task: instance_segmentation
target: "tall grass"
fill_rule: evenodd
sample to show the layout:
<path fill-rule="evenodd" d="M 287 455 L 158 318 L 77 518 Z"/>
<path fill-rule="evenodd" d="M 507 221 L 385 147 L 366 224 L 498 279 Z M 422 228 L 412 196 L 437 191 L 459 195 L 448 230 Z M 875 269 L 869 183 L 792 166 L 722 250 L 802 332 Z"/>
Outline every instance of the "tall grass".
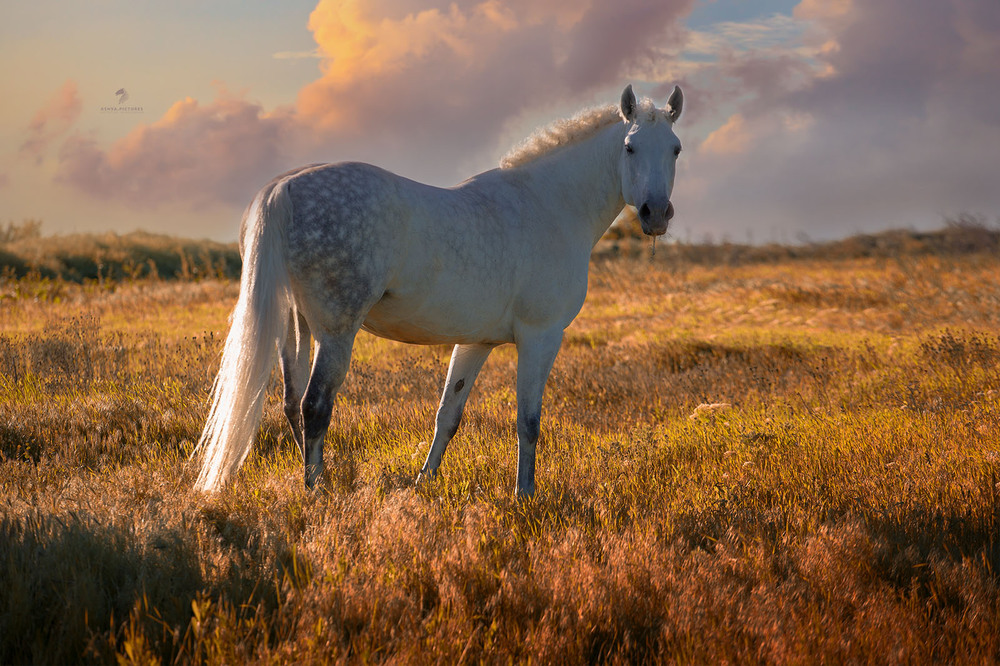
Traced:
<path fill-rule="evenodd" d="M 515 501 L 514 350 L 499 348 L 483 371 L 437 480 L 415 490 L 450 350 L 443 347 L 406 347 L 361 334 L 328 434 L 326 493 L 308 494 L 273 383 L 257 447 L 231 487 L 210 498 L 191 491 L 196 471 L 186 459 L 199 434 L 236 284 L 227 280 L 74 282 L 36 276 L 3 282 L 0 291 L 0 662 L 352 662 L 979 663 L 1000 660 L 1000 485 L 1000 261 L 994 253 L 924 253 L 743 263 L 671 261 L 658 248 L 656 258 L 596 260 L 587 305 L 568 333 L 547 390 L 534 500 Z"/>

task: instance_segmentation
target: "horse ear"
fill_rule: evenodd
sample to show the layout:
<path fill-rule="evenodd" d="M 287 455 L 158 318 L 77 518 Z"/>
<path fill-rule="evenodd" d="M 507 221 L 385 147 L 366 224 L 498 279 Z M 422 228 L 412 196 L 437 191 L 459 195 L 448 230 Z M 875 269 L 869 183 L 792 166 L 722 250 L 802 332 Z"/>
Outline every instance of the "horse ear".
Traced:
<path fill-rule="evenodd" d="M 632 122 L 634 119 L 637 102 L 631 84 L 627 85 L 622 94 L 621 99 L 620 111 L 625 120 Z"/>
<path fill-rule="evenodd" d="M 668 114 L 672 122 L 676 122 L 680 116 L 683 108 L 683 102 L 684 100 L 682 91 L 679 86 L 675 86 L 667 102 Z"/>

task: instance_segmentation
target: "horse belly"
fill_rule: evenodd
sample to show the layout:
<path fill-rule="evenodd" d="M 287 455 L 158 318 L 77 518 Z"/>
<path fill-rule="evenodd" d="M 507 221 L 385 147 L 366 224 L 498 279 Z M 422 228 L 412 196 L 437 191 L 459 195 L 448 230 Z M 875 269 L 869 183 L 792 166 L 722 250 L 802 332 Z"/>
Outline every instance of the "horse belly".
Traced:
<path fill-rule="evenodd" d="M 417 344 L 443 344 L 502 343 L 513 341 L 513 327 L 508 314 L 509 308 L 500 303 L 490 303 L 488 299 L 433 298 L 434 294 L 426 294 L 420 298 L 409 298 L 390 290 L 369 312 L 363 324 L 364 329 L 378 336 L 402 342 Z"/>

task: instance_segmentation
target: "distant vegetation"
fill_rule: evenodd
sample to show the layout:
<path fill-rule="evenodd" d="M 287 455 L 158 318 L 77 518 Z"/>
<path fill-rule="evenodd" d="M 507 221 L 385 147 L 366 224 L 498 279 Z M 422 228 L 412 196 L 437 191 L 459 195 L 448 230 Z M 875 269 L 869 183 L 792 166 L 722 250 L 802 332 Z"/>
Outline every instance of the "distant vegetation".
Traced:
<path fill-rule="evenodd" d="M 1000 226 L 990 224 L 984 216 L 965 213 L 945 219 L 942 229 L 932 231 L 892 230 L 869 234 L 856 234 L 841 240 L 790 244 L 768 243 L 763 245 L 734 243 L 729 241 L 693 243 L 679 242 L 660 242 L 655 251 L 659 257 L 661 251 L 665 259 L 703 265 L 733 265 L 815 259 L 853 259 L 871 257 L 889 258 L 899 256 L 951 256 L 982 252 L 995 252 L 1000 250 Z M 651 240 L 642 234 L 637 221 L 627 221 L 611 228 L 597 248 L 597 254 L 644 254 L 650 252 Z"/>
<path fill-rule="evenodd" d="M 138 231 L 122 235 L 113 233 L 42 236 L 40 221 L 29 220 L 20 224 L 8 223 L 6 229 L 0 226 L 0 270 L 5 276 L 20 278 L 30 275 L 40 278 L 59 279 L 74 282 L 151 278 L 188 280 L 208 277 L 239 278 L 241 263 L 237 245 L 203 240 L 191 240 Z"/>

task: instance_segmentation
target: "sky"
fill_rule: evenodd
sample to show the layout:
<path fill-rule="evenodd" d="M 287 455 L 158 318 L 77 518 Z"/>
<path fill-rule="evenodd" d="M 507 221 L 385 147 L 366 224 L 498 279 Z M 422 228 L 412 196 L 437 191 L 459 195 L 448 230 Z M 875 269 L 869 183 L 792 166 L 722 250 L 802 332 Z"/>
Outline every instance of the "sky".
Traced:
<path fill-rule="evenodd" d="M 996 223 L 1000 212 L 1000 5 L 996 0 L 360 0 L 235 0 L 156 2 L 149 0 L 12 0 L 0 6 L 0 223 L 40 219 L 45 233 L 148 231 L 200 238 L 235 240 L 241 212 L 253 194 L 273 176 L 301 164 L 362 160 L 430 184 L 448 186 L 496 166 L 505 152 L 538 127 L 587 107 L 617 102 L 626 83 L 662 106 L 676 83 L 685 93 L 684 113 L 675 128 L 684 145 L 672 200 L 676 211 L 671 233 L 677 240 L 753 242 L 823 240 L 893 228 L 932 229 L 965 212 Z"/>

